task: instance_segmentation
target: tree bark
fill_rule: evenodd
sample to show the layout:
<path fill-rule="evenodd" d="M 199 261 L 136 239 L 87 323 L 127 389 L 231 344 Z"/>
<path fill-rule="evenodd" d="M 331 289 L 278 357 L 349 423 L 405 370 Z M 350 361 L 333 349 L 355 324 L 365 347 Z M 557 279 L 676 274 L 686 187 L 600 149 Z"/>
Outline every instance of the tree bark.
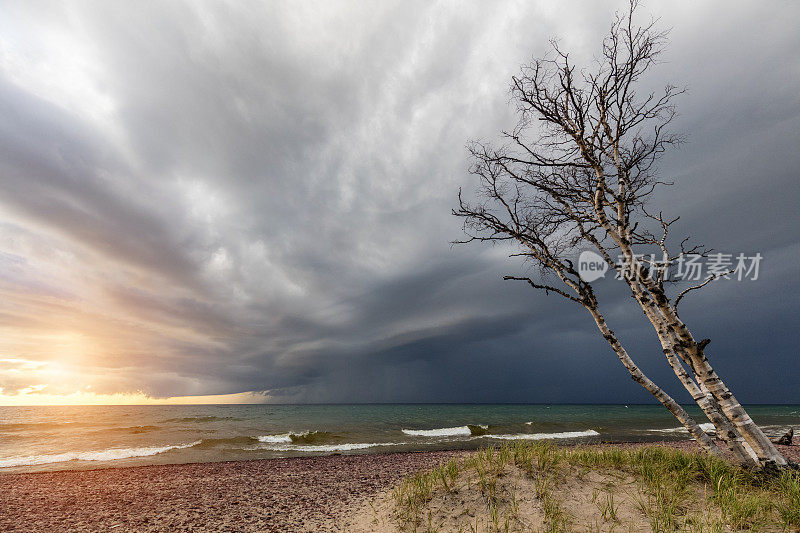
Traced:
<path fill-rule="evenodd" d="M 725 416 L 749 445 L 762 465 L 773 464 L 780 467 L 788 465 L 786 460 L 756 424 L 716 373 L 703 352 L 709 341 L 697 342 L 669 304 L 661 288 L 657 286 L 653 280 L 643 276 L 642 282 L 652 295 L 656 306 L 663 316 L 669 330 L 674 333 L 675 339 L 673 349 L 679 353 L 684 352 L 695 375 L 711 394 Z"/>
<path fill-rule="evenodd" d="M 751 418 L 735 397 L 709 364 L 700 346 L 696 344 L 693 348 L 694 354 L 690 351 L 696 370 L 697 375 L 719 404 L 723 412 L 744 438 L 764 465 L 773 464 L 777 466 L 786 466 L 788 462 L 769 439 Z"/>
<path fill-rule="evenodd" d="M 738 463 L 749 466 L 756 466 L 760 463 L 758 457 L 721 410 L 717 402 L 702 382 L 696 382 L 683 365 L 678 355 L 674 347 L 678 345 L 674 336 L 669 330 L 663 317 L 658 310 L 647 293 L 634 281 L 629 281 L 629 285 L 646 316 L 655 329 L 663 350 L 668 362 L 676 375 L 693 399 L 714 425 L 718 437 L 725 442 Z"/>
<path fill-rule="evenodd" d="M 605 213 L 601 194 L 605 182 L 602 168 L 594 166 L 598 181 L 594 202 L 597 221 L 617 244 L 631 270 L 629 278 L 625 278 L 635 297 L 648 318 L 661 316 L 652 323 L 657 330 L 664 324 L 667 334 L 659 334 L 660 341 L 669 343 L 671 336 L 675 339 L 669 346 L 670 351 L 685 355 L 698 381 L 704 385 L 711 394 L 722 412 L 739 433 L 743 437 L 762 465 L 773 464 L 786 467 L 787 462 L 774 445 L 754 422 L 713 369 L 703 353 L 704 344 L 696 342 L 686 326 L 680 319 L 660 286 L 650 277 L 650 273 L 636 257 L 630 245 L 630 226 L 625 218 L 619 220 L 616 227 L 612 226 Z"/>
<path fill-rule="evenodd" d="M 665 348 L 665 354 L 670 365 L 686 389 L 701 409 L 706 415 L 710 422 L 714 424 L 718 438 L 724 441 L 738 463 L 748 466 L 756 466 L 759 462 L 757 456 L 723 413 L 711 394 L 706 394 L 703 390 L 693 379 L 685 369 L 675 353 Z"/>
<path fill-rule="evenodd" d="M 782 467 L 788 464 L 786 460 L 751 418 L 711 366 L 703 352 L 704 347 L 709 341 L 698 343 L 678 316 L 663 290 L 655 280 L 650 277 L 650 273 L 632 251 L 630 236 L 631 230 L 628 221 L 624 218 L 618 221 L 616 227 L 612 226 L 605 214 L 601 192 L 605 183 L 602 167 L 595 166 L 598 183 L 594 202 L 597 221 L 618 245 L 631 271 L 632 278 L 627 281 L 641 307 L 647 315 L 652 305 L 657 309 L 668 329 L 674 334 L 676 341 L 671 348 L 675 353 L 685 353 L 694 373 L 710 392 L 725 416 L 748 443 L 762 465 L 773 464 Z M 642 298 L 637 293 L 636 287 L 640 282 L 648 298 Z"/>
<path fill-rule="evenodd" d="M 750 448 L 757 456 L 761 464 L 773 463 L 779 466 L 786 466 L 787 462 L 747 413 L 715 373 L 700 349 L 688 329 L 678 317 L 661 288 L 656 283 L 635 255 L 630 245 L 630 225 L 624 216 L 618 221 L 616 228 L 612 225 L 605 214 L 602 198 L 605 183 L 603 169 L 597 165 L 593 165 L 598 180 L 594 200 L 595 214 L 598 222 L 618 245 L 631 271 L 622 273 L 640 306 L 657 331 L 662 328 L 668 330 L 659 335 L 659 340 L 673 353 L 685 353 L 689 364 L 698 379 L 710 392 L 723 414 L 747 442 Z M 737 456 L 748 451 L 734 444 Z M 735 436 L 728 431 L 722 431 L 724 436 L 730 435 L 735 441 Z M 673 335 L 678 342 L 669 342 Z M 627 278 L 626 274 L 632 274 L 632 278 Z"/>
<path fill-rule="evenodd" d="M 585 306 L 592 316 L 598 328 L 634 380 L 641 385 L 674 415 L 689 432 L 705 452 L 720 457 L 724 456 L 713 440 L 699 427 L 698 423 L 668 394 L 645 375 L 628 354 L 607 324 L 604 317 L 600 312 L 596 305 L 589 304 Z"/>
<path fill-rule="evenodd" d="M 714 411 L 719 424 L 714 420 L 710 419 L 715 425 L 718 435 L 727 445 L 734 455 L 743 465 L 754 466 L 759 464 L 759 457 L 748 443 L 736 429 L 734 425 L 725 416 L 721 408 L 705 385 L 701 381 L 699 384 L 700 391 L 706 396 L 706 401 Z"/>

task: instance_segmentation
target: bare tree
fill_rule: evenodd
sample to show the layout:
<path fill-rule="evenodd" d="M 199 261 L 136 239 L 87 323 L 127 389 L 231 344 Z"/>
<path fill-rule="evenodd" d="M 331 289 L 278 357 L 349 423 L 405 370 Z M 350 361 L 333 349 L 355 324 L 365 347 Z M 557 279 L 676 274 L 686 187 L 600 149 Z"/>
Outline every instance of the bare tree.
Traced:
<path fill-rule="evenodd" d="M 505 276 L 582 305 L 634 380 L 661 402 L 686 428 L 701 447 L 713 454 L 721 453 L 713 440 L 685 410 L 641 371 L 607 323 L 592 284 L 581 277 L 574 257 L 583 248 L 589 248 L 619 275 L 653 327 L 670 367 L 715 427 L 718 435 L 742 464 L 786 466 L 787 462 L 746 412 L 714 370 L 705 353 L 709 339 L 697 340 L 677 312 L 678 303 L 688 294 L 710 283 L 717 275 L 677 293 L 669 288 L 669 269 L 689 253 L 706 253 L 701 247 L 688 247 L 686 238 L 674 246 L 669 232 L 675 220 L 647 209 L 652 194 L 662 185 L 656 164 L 665 150 L 681 143 L 682 138 L 668 130 L 676 114 L 673 99 L 684 91 L 670 84 L 661 92 L 640 94 L 638 88 L 646 71 L 656 63 L 666 44 L 666 33 L 655 30 L 655 21 L 640 27 L 633 23 L 636 1 L 631 1 L 629 11 L 615 18 L 598 58 L 590 67 L 577 71 L 568 54 L 553 41 L 550 55 L 522 68 L 520 74 L 512 78 L 511 94 L 520 118 L 514 130 L 502 133 L 504 143 L 498 147 L 477 141 L 469 146 L 473 162 L 471 173 L 480 179 L 478 203 L 467 202 L 459 191 L 459 208 L 452 213 L 464 219 L 465 241 L 515 242 L 520 256 L 540 267 L 541 276 Z M 644 259 L 657 251 L 659 261 Z"/>

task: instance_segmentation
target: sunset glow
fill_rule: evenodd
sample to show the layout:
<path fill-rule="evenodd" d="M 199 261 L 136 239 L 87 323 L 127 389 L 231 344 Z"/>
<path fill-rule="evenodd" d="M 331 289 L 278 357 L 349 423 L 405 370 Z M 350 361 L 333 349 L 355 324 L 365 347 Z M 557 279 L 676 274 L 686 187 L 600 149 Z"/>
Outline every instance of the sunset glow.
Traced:
<path fill-rule="evenodd" d="M 396 533 L 406 531 L 701 531 L 800 530 L 800 327 L 800 172 L 800 2 L 652 1 L 643 0 L 349 1 L 94 0 L 2 3 L 0 14 L 0 531 L 184 531 Z"/>
<path fill-rule="evenodd" d="M 502 276 L 527 272 L 513 246 L 450 246 L 464 237 L 462 221 L 452 215 L 460 189 L 468 202 L 477 192 L 466 144 L 479 138 L 493 145 L 518 121 L 508 90 L 513 75 L 557 36 L 575 65 L 592 66 L 617 4 L 524 2 L 505 5 L 430 3 L 413 10 L 394 3 L 287 5 L 204 3 L 55 3 L 45 11 L 34 2 L 5 4 L 0 24 L 0 405 L 271 402 L 280 403 L 463 401 L 650 401 L 620 369 L 604 363 L 608 349 L 586 323 L 563 319 L 564 303 L 519 289 Z M 676 231 L 723 253 L 764 256 L 758 281 L 728 286 L 707 303 L 687 297 L 685 313 L 703 316 L 702 330 L 745 386 L 742 397 L 755 402 L 795 401 L 794 376 L 776 361 L 795 361 L 796 338 L 738 334 L 744 327 L 794 332 L 797 299 L 787 298 L 797 265 L 797 100 L 797 25 L 793 16 L 775 16 L 745 4 L 651 3 L 642 12 L 670 29 L 670 44 L 637 95 L 671 82 L 691 90 L 675 99 L 679 112 L 670 128 L 690 140 L 658 162 L 660 177 L 679 186 L 680 201 L 665 202 Z M 614 329 L 631 333 L 630 344 L 652 350 L 635 313 L 617 312 Z M 748 382 L 744 359 L 765 352 L 764 383 Z M 619 310 L 627 300 L 617 293 L 607 307 Z M 569 387 L 563 383 L 564 359 L 571 361 Z M 752 21 L 756 29 L 742 33 L 742 21 Z M 713 19 L 713 33 L 701 23 Z"/>
<path fill-rule="evenodd" d="M 266 403 L 270 397 L 254 392 L 250 392 L 222 395 L 186 396 L 163 398 L 152 398 L 142 393 L 134 394 L 117 393 L 113 394 L 98 394 L 88 391 L 77 391 L 65 394 L 51 394 L 43 393 L 41 388 L 32 387 L 13 395 L 7 395 L 0 392 L 0 405 L 9 406 L 81 405 L 184 405 L 215 404 L 249 404 Z"/>

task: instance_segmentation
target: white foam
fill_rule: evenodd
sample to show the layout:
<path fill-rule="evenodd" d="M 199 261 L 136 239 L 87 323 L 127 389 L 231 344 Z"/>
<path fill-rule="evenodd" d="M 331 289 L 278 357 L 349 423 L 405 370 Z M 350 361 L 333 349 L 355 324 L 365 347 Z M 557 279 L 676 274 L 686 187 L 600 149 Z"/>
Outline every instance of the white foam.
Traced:
<path fill-rule="evenodd" d="M 116 448 L 98 451 L 76 452 L 70 452 L 58 454 L 48 454 L 28 456 L 17 456 L 0 459 L 0 468 L 37 465 L 73 461 L 110 461 L 136 457 L 153 456 L 174 449 L 181 449 L 190 447 L 200 443 L 200 441 L 187 444 L 153 447 L 131 448 Z"/>
<path fill-rule="evenodd" d="M 554 433 L 515 434 L 495 435 L 485 435 L 489 438 L 508 440 L 537 440 L 558 439 L 577 438 L 591 436 L 597 436 L 601 434 L 596 431 L 591 429 L 583 431 L 564 432 Z"/>
<path fill-rule="evenodd" d="M 287 434 L 273 435 L 266 435 L 257 437 L 258 441 L 265 443 L 291 443 L 291 433 L 285 433 Z"/>
<path fill-rule="evenodd" d="M 385 446 L 396 446 L 408 444 L 404 442 L 385 442 L 381 443 L 347 443 L 333 444 L 311 445 L 284 445 L 276 443 L 271 446 L 261 446 L 257 449 L 262 449 L 278 451 L 323 452 L 321 453 L 341 452 Z"/>
<path fill-rule="evenodd" d="M 684 427 L 675 427 L 677 428 L 659 429 L 654 429 L 648 430 L 652 432 L 663 433 L 688 433 L 688 430 Z M 713 423 L 704 423 L 699 425 L 700 429 L 705 432 L 714 433 L 716 429 Z"/>
<path fill-rule="evenodd" d="M 404 444 L 399 442 L 395 443 L 348 443 L 325 445 L 296 445 L 287 448 L 298 451 L 317 452 L 334 452 L 356 450 L 382 446 L 396 446 Z"/>
<path fill-rule="evenodd" d="M 472 436 L 471 431 L 467 425 L 463 426 L 444 428 L 440 428 L 428 430 L 406 429 L 402 429 L 402 432 L 407 435 L 413 436 L 430 437 Z M 481 428 L 488 429 L 488 425 L 480 425 Z"/>

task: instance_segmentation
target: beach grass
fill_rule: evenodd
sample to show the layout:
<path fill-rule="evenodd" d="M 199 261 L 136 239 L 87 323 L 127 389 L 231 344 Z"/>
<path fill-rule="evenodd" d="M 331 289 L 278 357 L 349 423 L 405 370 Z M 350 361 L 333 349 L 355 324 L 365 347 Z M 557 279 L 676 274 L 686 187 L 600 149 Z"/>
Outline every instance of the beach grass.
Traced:
<path fill-rule="evenodd" d="M 796 471 L 766 473 L 742 469 L 726 461 L 699 453 L 654 446 L 631 448 L 589 446 L 561 447 L 547 443 L 519 441 L 500 447 L 491 447 L 450 460 L 434 468 L 408 477 L 395 488 L 393 495 L 397 523 L 406 531 L 637 531 L 641 530 L 703 532 L 749 530 L 775 531 L 800 529 L 800 474 Z"/>

